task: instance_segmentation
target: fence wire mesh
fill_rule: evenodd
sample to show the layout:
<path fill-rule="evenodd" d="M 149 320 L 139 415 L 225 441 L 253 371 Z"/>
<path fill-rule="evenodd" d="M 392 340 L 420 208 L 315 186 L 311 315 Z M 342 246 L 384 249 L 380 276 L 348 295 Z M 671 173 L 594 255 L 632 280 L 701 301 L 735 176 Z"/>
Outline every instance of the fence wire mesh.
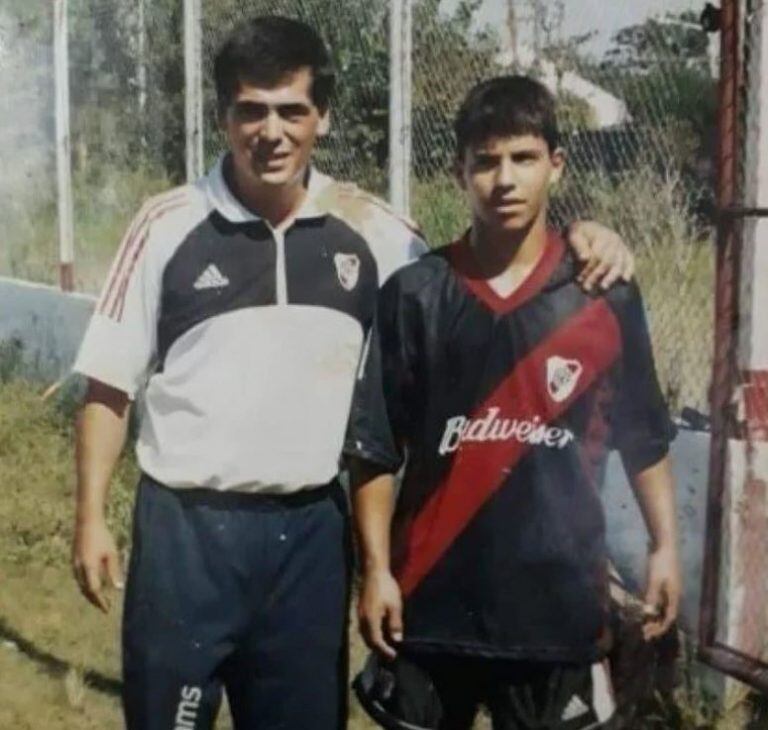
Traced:
<path fill-rule="evenodd" d="M 557 196 L 553 219 L 560 223 L 587 216 L 618 230 L 636 253 L 657 355 L 658 370 L 674 411 L 688 405 L 706 412 L 711 353 L 713 258 L 707 206 L 711 201 L 716 78 L 712 74 L 713 49 L 698 24 L 694 0 L 662 16 L 639 13 L 597 43 L 592 35 L 570 33 L 575 13 L 600 30 L 605 6 L 596 0 L 565 3 L 560 0 L 413 0 L 412 213 L 434 246 L 452 240 L 468 222 L 452 177 L 452 119 L 461 98 L 476 80 L 516 70 L 538 75 L 558 94 L 570 171 Z M 144 197 L 183 180 L 185 167 L 183 0 L 69 0 L 72 155 L 75 206 L 76 282 L 79 289 L 96 290 L 128 219 Z M 321 143 L 316 159 L 322 169 L 383 195 L 387 190 L 389 67 L 389 0 L 202 0 L 205 160 L 209 165 L 224 147 L 217 126 L 211 70 L 216 47 L 237 21 L 256 13 L 280 13 L 304 19 L 317 28 L 329 44 L 339 79 L 330 135 Z M 25 149 L 24 161 L 4 167 L 18 172 L 3 179 L 3 202 L 18 233 L 6 239 L 0 261 L 4 274 L 56 282 L 56 235 L 52 106 L 51 5 L 10 0 L 0 16 L 0 91 L 11 122 L 2 125 L 0 151 L 3 161 Z M 22 110 L 36 119 L 22 122 Z M 19 94 L 36 97 L 24 103 Z"/>
<path fill-rule="evenodd" d="M 181 180 L 184 162 L 183 71 L 181 37 L 179 26 L 180 10 L 175 5 L 144 0 L 128 3 L 117 0 L 106 0 L 96 3 L 81 0 L 70 5 L 70 112 L 75 233 L 75 267 L 77 288 L 96 291 L 126 226 L 144 198 Z"/>

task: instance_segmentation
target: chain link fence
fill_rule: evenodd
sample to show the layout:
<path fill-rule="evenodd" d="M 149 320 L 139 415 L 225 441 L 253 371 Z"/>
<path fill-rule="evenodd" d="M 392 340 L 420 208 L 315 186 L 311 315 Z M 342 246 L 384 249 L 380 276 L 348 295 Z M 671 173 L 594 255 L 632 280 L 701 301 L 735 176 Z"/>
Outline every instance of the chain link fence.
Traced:
<path fill-rule="evenodd" d="M 647 17 L 625 26 L 599 48 L 586 37 L 568 36 L 568 13 L 590 14 L 600 28 L 602 4 L 594 0 L 565 4 L 560 0 L 495 0 L 504 22 L 487 25 L 481 2 L 413 0 L 411 213 L 434 246 L 453 240 L 467 224 L 467 214 L 452 176 L 452 116 L 471 84 L 494 74 L 516 71 L 536 74 L 558 94 L 570 167 L 552 212 L 557 223 L 590 216 L 618 230 L 636 253 L 662 380 L 674 411 L 688 405 L 706 412 L 711 359 L 714 258 L 707 207 L 712 199 L 715 96 L 712 47 L 692 11 Z M 126 223 L 145 197 L 184 180 L 185 172 L 183 0 L 69 0 L 70 105 L 77 289 L 96 292 Z M 389 145 L 389 0 L 201 0 L 204 92 L 204 159 L 209 165 L 222 150 L 211 77 L 213 55 L 223 36 L 242 18 L 258 13 L 278 13 L 299 17 L 317 27 L 330 46 L 340 83 L 332 111 L 332 132 L 320 145 L 316 158 L 321 169 L 385 196 Z M 57 280 L 55 178 L 50 5 L 11 1 L 0 13 L 0 97 L 6 110 L 0 128 L 0 159 L 12 173 L 3 177 L 1 202 L 11 223 L 1 247 L 0 273 L 53 283 Z"/>

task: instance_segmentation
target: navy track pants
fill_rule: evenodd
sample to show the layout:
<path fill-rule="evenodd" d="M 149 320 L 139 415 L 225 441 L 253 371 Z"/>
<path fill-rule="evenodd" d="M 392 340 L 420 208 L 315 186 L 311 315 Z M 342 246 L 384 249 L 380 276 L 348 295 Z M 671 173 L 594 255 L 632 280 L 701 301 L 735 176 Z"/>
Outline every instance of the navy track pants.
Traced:
<path fill-rule="evenodd" d="M 350 558 L 349 529 L 345 495 L 337 483 L 295 495 L 271 496 L 168 489 L 144 475 L 139 485 L 134 518 L 134 541 L 128 574 L 123 623 L 123 703 L 128 730 L 206 730 L 212 727 L 225 688 L 237 730 L 339 730 L 346 722 L 347 618 Z"/>

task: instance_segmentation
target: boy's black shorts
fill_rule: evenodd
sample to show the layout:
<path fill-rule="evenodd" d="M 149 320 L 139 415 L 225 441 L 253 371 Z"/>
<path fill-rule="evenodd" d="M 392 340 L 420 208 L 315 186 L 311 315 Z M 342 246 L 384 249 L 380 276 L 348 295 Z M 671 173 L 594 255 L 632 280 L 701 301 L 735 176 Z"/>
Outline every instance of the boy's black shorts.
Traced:
<path fill-rule="evenodd" d="M 614 703 L 606 664 L 571 664 L 501 660 L 436 654 L 402 657 L 390 663 L 372 655 L 354 685 L 359 700 L 371 717 L 387 730 L 470 730 L 481 704 L 490 712 L 494 730 L 582 730 L 604 728 L 614 711 Z"/>

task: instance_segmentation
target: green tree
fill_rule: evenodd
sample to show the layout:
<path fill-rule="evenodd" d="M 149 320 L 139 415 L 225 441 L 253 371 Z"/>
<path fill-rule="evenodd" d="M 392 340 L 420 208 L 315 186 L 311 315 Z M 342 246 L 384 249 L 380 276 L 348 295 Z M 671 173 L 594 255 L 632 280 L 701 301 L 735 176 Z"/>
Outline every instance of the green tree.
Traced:
<path fill-rule="evenodd" d="M 652 72 L 660 65 L 684 66 L 706 72 L 708 68 L 708 41 L 706 33 L 701 29 L 696 12 L 686 11 L 677 14 L 669 12 L 659 18 L 650 18 L 641 23 L 622 28 L 613 36 L 613 47 L 606 53 L 606 64 L 634 73 Z"/>
<path fill-rule="evenodd" d="M 692 190 L 698 189 L 703 196 L 711 195 L 713 184 L 712 156 L 716 141 L 717 80 L 711 77 L 707 34 L 700 29 L 694 12 L 685 12 L 648 19 L 644 22 L 621 29 L 614 36 L 612 46 L 600 63 L 585 63 L 581 70 L 596 82 L 624 100 L 646 149 L 645 154 L 655 158 L 655 164 L 675 168 L 681 171 L 686 185 Z"/>

